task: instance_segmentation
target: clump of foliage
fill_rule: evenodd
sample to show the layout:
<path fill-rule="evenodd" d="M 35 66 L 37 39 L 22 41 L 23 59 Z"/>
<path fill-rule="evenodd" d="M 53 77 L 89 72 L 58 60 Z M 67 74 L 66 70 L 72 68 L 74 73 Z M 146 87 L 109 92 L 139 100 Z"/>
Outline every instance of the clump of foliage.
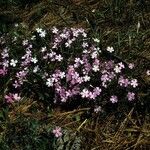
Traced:
<path fill-rule="evenodd" d="M 27 117 L 25 118 L 26 117 L 20 115 L 15 121 L 6 123 L 5 126 L 5 130 L 0 136 L 0 149 L 3 150 L 7 150 L 14 149 L 14 150 L 18 149 L 29 150 L 33 149 L 40 150 L 58 150 L 69 149 L 73 150 L 82 148 L 81 147 L 81 137 L 70 131 L 66 129 L 62 129 L 59 127 L 55 127 L 55 125 L 49 124 L 44 124 L 46 123 L 39 120 Z M 57 129 L 61 129 L 60 131 Z"/>
<path fill-rule="evenodd" d="M 11 104 L 14 102 L 19 101 L 25 96 L 30 96 L 46 102 L 51 105 L 55 103 L 56 104 L 68 103 L 74 100 L 74 105 L 86 106 L 90 104 L 90 106 L 104 106 L 109 103 L 125 103 L 126 100 L 129 101 L 137 100 L 136 92 L 138 87 L 138 81 L 133 77 L 132 72 L 134 65 L 129 63 L 129 64 L 125 62 L 113 54 L 115 50 L 113 47 L 109 46 L 103 50 L 100 49 L 99 44 L 99 39 L 91 37 L 87 34 L 83 28 L 65 28 L 61 30 L 54 27 L 50 30 L 46 30 L 41 28 L 38 28 L 27 35 L 16 25 L 15 31 L 11 34 L 1 36 L 1 46 L 0 69 L 1 82 L 3 87 L 1 91 L 3 102 Z"/>

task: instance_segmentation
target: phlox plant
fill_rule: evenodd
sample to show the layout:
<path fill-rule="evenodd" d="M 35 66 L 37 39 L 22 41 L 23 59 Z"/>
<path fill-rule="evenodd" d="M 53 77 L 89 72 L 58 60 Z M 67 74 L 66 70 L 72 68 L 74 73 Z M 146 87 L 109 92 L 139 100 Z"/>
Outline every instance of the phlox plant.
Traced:
<path fill-rule="evenodd" d="M 27 36 L 17 31 L 18 27 L 17 25 L 14 34 L 2 35 L 0 39 L 0 81 L 3 88 L 2 88 L 1 92 L 3 96 L 3 102 L 10 104 L 20 101 L 25 96 L 35 97 L 50 104 L 60 104 L 69 103 L 70 101 L 74 101 L 80 105 L 83 104 L 88 104 L 95 107 L 103 106 L 109 103 L 118 103 L 126 101 L 130 102 L 138 100 L 137 99 L 138 80 L 131 75 L 135 65 L 126 63 L 115 57 L 112 57 L 115 50 L 113 47 L 109 46 L 103 50 L 99 48 L 99 39 L 90 37 L 83 28 L 67 28 L 59 29 L 55 27 L 49 30 L 41 28 L 37 28 L 29 33 Z"/>

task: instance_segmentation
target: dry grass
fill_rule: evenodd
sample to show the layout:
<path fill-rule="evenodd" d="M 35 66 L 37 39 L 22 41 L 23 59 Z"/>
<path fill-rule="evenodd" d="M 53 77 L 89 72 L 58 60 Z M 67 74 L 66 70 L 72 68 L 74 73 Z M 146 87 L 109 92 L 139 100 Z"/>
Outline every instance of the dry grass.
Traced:
<path fill-rule="evenodd" d="M 10 121 L 15 123 L 17 117 L 22 115 L 26 118 L 33 118 L 39 120 L 37 121 L 42 121 L 43 125 L 48 128 L 53 125 L 56 126 L 60 126 L 71 131 L 80 135 L 83 137 L 83 145 L 82 149 L 89 150 L 132 150 L 130 149 L 139 150 L 150 149 L 150 124 L 149 119 L 150 121 L 150 116 L 148 115 L 142 116 L 142 119 L 134 107 L 130 111 L 126 112 L 122 112 L 122 116 L 120 119 L 116 116 L 116 112 L 111 113 L 104 117 L 102 114 L 98 115 L 99 114 L 94 114 L 89 119 L 83 116 L 91 109 L 87 108 L 81 108 L 66 112 L 62 112 L 59 108 L 55 108 L 49 116 L 43 110 L 43 112 L 39 109 L 40 105 L 33 101 L 27 101 L 26 103 L 22 103 L 18 106 L 15 106 L 13 110 L 9 114 Z M 39 110 L 36 114 L 30 111 L 35 107 Z"/>

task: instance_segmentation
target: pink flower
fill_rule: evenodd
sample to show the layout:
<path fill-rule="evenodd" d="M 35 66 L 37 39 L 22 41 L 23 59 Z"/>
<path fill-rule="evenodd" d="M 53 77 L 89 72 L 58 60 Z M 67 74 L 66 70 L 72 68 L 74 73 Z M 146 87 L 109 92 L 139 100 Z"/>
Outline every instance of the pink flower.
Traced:
<path fill-rule="evenodd" d="M 8 67 L 9 65 L 9 61 L 8 60 L 4 60 L 2 64 L 3 64 L 4 67 Z"/>
<path fill-rule="evenodd" d="M 88 98 L 89 97 L 91 99 L 95 99 L 97 95 L 95 93 L 89 92 Z"/>
<path fill-rule="evenodd" d="M 4 69 L 0 69 L 0 75 L 5 76 L 7 74 L 7 70 L 3 68 Z"/>
<path fill-rule="evenodd" d="M 61 127 L 55 127 L 57 128 L 53 129 L 53 131 L 52 131 L 56 138 L 63 136 L 62 135 L 62 131 Z"/>
<path fill-rule="evenodd" d="M 121 62 L 119 63 L 118 64 L 121 69 L 125 68 L 124 64 Z"/>
<path fill-rule="evenodd" d="M 110 60 L 111 61 L 104 62 L 105 69 L 108 70 L 112 69 L 114 66 L 114 61 Z"/>
<path fill-rule="evenodd" d="M 19 84 L 19 83 L 16 79 L 13 84 L 14 87 L 17 88 L 21 86 L 21 84 Z"/>
<path fill-rule="evenodd" d="M 118 83 L 120 86 L 127 87 L 130 83 L 128 79 L 123 78 L 123 76 L 122 76 L 118 79 Z"/>
<path fill-rule="evenodd" d="M 11 93 L 7 94 L 9 95 L 5 95 L 5 97 L 4 97 L 7 103 L 13 103 L 14 101 L 13 94 Z"/>
<path fill-rule="evenodd" d="M 113 103 L 117 103 L 118 101 L 118 100 L 117 96 L 113 95 L 112 97 L 111 95 L 110 101 Z"/>
<path fill-rule="evenodd" d="M 103 74 L 101 77 L 101 81 L 104 82 L 108 81 L 109 79 L 108 74 Z"/>
<path fill-rule="evenodd" d="M 101 94 L 100 93 L 103 91 L 98 87 L 96 87 L 93 91 L 97 96 Z"/>
<path fill-rule="evenodd" d="M 135 93 L 132 92 L 128 92 L 127 97 L 129 101 L 131 101 L 135 99 Z"/>
<path fill-rule="evenodd" d="M 12 103 L 16 101 L 19 101 L 21 98 L 18 93 L 13 94 L 11 93 L 8 94 L 4 96 L 6 97 L 4 97 L 7 103 Z"/>

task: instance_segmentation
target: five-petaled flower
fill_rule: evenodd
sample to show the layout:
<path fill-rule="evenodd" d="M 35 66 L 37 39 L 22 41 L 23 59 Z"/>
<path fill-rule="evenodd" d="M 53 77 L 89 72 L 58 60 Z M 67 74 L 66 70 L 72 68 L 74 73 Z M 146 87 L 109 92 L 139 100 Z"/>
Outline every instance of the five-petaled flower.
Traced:
<path fill-rule="evenodd" d="M 16 64 L 19 62 L 17 60 L 11 59 L 10 62 L 10 66 L 16 67 Z"/>
<path fill-rule="evenodd" d="M 109 47 L 108 45 L 107 50 L 107 51 L 111 53 L 114 52 L 114 48 L 113 47 Z"/>
<path fill-rule="evenodd" d="M 111 95 L 110 101 L 113 103 L 117 103 L 118 101 L 118 100 L 117 96 L 113 95 L 112 97 Z"/>
<path fill-rule="evenodd" d="M 129 101 L 131 101 L 135 99 L 135 93 L 132 92 L 128 92 L 127 97 Z"/>
<path fill-rule="evenodd" d="M 137 79 L 132 79 L 131 82 L 131 86 L 134 88 L 136 88 L 138 85 Z"/>
<path fill-rule="evenodd" d="M 54 131 L 52 131 L 56 138 L 58 138 L 62 136 L 62 131 L 61 127 L 56 127 L 52 130 Z"/>

